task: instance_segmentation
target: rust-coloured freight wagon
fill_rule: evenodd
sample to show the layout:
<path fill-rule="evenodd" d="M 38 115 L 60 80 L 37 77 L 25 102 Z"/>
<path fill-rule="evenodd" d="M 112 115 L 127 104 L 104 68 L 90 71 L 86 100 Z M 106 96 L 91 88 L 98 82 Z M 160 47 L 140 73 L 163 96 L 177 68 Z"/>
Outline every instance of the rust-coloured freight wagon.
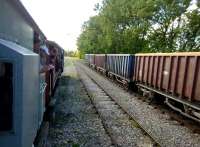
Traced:
<path fill-rule="evenodd" d="M 95 54 L 88 54 L 89 64 L 92 68 L 95 68 Z"/>
<path fill-rule="evenodd" d="M 96 69 L 99 71 L 101 71 L 105 73 L 106 69 L 106 55 L 104 54 L 95 54 L 95 61 Z"/>
<path fill-rule="evenodd" d="M 189 52 L 187 53 L 165 53 L 137 54 L 135 55 L 136 59 L 136 65 L 134 79 L 139 87 L 142 89 L 160 94 L 166 97 L 165 101 L 169 106 L 185 115 L 194 119 L 200 119 L 200 52 Z M 183 109 L 178 108 L 173 105 L 172 101 L 174 101 L 182 104 Z"/>

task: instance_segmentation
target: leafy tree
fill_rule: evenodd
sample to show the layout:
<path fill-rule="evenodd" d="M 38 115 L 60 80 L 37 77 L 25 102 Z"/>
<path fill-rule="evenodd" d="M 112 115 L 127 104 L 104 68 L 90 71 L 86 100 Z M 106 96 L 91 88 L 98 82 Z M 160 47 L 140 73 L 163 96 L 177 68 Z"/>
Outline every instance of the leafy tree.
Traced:
<path fill-rule="evenodd" d="M 194 10 L 194 11 L 187 13 L 186 13 L 184 18 L 185 22 L 184 21 L 182 28 L 181 26 L 181 31 L 177 39 L 177 44 L 178 42 L 179 48 L 177 48 L 181 51 L 200 51 L 200 12 L 198 10 Z"/>
<path fill-rule="evenodd" d="M 188 7 L 190 6 L 191 0 L 123 0 L 104 0 L 102 4 L 98 4 L 95 6 L 95 10 L 98 11 L 98 15 L 90 18 L 87 22 L 83 23 L 82 32 L 77 41 L 78 48 L 81 54 L 90 53 L 128 53 L 151 52 L 163 52 L 186 51 L 199 51 L 199 39 L 198 41 L 199 34 L 200 22 L 199 0 L 197 4 L 198 9 L 189 12 Z"/>

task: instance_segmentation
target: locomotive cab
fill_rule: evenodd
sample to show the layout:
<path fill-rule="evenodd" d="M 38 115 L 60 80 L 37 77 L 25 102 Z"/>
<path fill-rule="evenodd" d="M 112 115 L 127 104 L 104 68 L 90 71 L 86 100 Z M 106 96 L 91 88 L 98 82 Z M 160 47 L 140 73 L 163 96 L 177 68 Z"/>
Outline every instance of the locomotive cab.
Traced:
<path fill-rule="evenodd" d="M 12 63 L 9 63 L 5 61 L 0 61 L 0 125 L 0 131 L 8 131 L 12 130 L 13 121 L 12 118 L 13 117 L 12 114 L 13 94 L 13 67 Z"/>
<path fill-rule="evenodd" d="M 22 147 L 27 147 L 32 146 L 32 144 L 37 132 L 39 124 L 39 108 L 38 104 L 40 103 L 39 82 L 39 59 L 38 55 L 29 50 L 18 45 L 14 43 L 0 39 L 0 143 L 1 147 L 15 146 Z"/>

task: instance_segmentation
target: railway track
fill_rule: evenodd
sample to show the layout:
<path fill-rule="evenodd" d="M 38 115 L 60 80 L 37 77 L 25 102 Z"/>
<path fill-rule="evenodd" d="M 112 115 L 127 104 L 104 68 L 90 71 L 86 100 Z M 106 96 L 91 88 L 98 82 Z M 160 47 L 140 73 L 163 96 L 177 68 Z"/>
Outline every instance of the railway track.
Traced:
<path fill-rule="evenodd" d="M 137 94 L 131 90 L 130 90 L 118 81 L 114 80 L 111 78 L 105 76 L 105 78 L 113 83 L 114 83 L 119 87 L 132 95 L 133 95 L 138 99 L 139 99 L 144 102 L 145 102 L 149 105 L 153 106 L 156 109 L 160 109 L 163 114 L 167 113 L 170 117 L 170 120 L 175 121 L 176 121 L 182 126 L 184 126 L 191 130 L 193 133 L 200 134 L 199 122 L 195 121 L 194 120 L 189 118 L 170 108 L 165 104 L 163 100 L 148 98 L 144 96 L 141 95 L 143 94 Z M 103 87 L 99 84 L 93 79 L 92 79 L 93 81 L 101 87 Z M 96 73 L 101 75 L 103 75 L 99 72 Z M 91 75 L 88 76 L 92 77 Z"/>
<path fill-rule="evenodd" d="M 100 88 L 110 98 L 115 101 L 115 104 L 119 106 L 131 119 L 135 120 L 137 124 L 141 129 L 145 133 L 154 141 L 154 145 L 171 147 L 176 146 L 189 147 L 191 146 L 198 147 L 200 144 L 199 128 L 193 121 L 186 119 L 172 111 L 167 108 L 161 109 L 163 105 L 157 104 L 149 104 L 147 99 L 142 98 L 128 92 L 122 89 L 111 81 L 97 73 L 93 71 L 89 68 L 84 65 L 83 63 L 77 62 L 78 66 L 82 72 L 84 71 L 88 78 Z M 172 113 L 174 115 L 169 115 Z M 181 119 L 183 121 L 178 121 Z"/>
<path fill-rule="evenodd" d="M 179 124 L 186 127 L 192 131 L 194 133 L 200 134 L 200 130 L 199 125 L 200 123 L 183 115 L 182 115 L 178 112 L 170 108 L 165 104 L 163 100 L 157 99 L 148 98 L 142 95 L 143 94 L 138 94 L 132 91 L 133 90 L 128 90 L 126 86 L 125 88 L 124 85 L 115 80 L 112 79 L 108 77 L 104 77 L 108 80 L 114 83 L 119 87 L 132 95 L 133 95 L 138 99 L 152 106 L 156 109 L 160 109 L 162 114 L 168 113 L 166 114 L 170 115 L 170 120 L 179 122 Z M 99 74 L 101 73 L 96 72 Z"/>
<path fill-rule="evenodd" d="M 85 86 L 85 88 L 95 108 L 101 119 L 105 129 L 107 133 L 110 137 L 113 144 L 113 146 L 136 146 L 145 147 L 149 146 L 153 147 L 162 146 L 162 144 L 147 131 L 137 122 L 133 115 L 129 114 L 119 103 L 115 101 L 111 95 L 105 91 L 104 90 L 91 76 L 86 72 L 83 73 L 84 70 L 79 64 L 77 70 L 79 70 L 79 74 L 81 72 L 80 76 Z"/>

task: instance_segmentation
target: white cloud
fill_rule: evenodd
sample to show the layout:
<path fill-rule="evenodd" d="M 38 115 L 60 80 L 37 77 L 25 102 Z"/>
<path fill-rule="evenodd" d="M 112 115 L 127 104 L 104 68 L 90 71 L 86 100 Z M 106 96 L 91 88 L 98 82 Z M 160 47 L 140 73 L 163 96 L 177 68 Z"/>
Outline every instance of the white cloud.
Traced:
<path fill-rule="evenodd" d="M 60 44 L 61 46 L 67 50 L 75 50 L 76 48 L 76 39 L 79 35 L 81 31 L 81 27 L 84 21 L 88 20 L 90 16 L 92 16 L 96 14 L 95 10 L 94 12 L 94 7 L 96 3 L 103 1 L 101 0 L 21 0 L 22 2 L 29 12 L 41 29 L 44 32 L 48 39 L 53 40 Z"/>

